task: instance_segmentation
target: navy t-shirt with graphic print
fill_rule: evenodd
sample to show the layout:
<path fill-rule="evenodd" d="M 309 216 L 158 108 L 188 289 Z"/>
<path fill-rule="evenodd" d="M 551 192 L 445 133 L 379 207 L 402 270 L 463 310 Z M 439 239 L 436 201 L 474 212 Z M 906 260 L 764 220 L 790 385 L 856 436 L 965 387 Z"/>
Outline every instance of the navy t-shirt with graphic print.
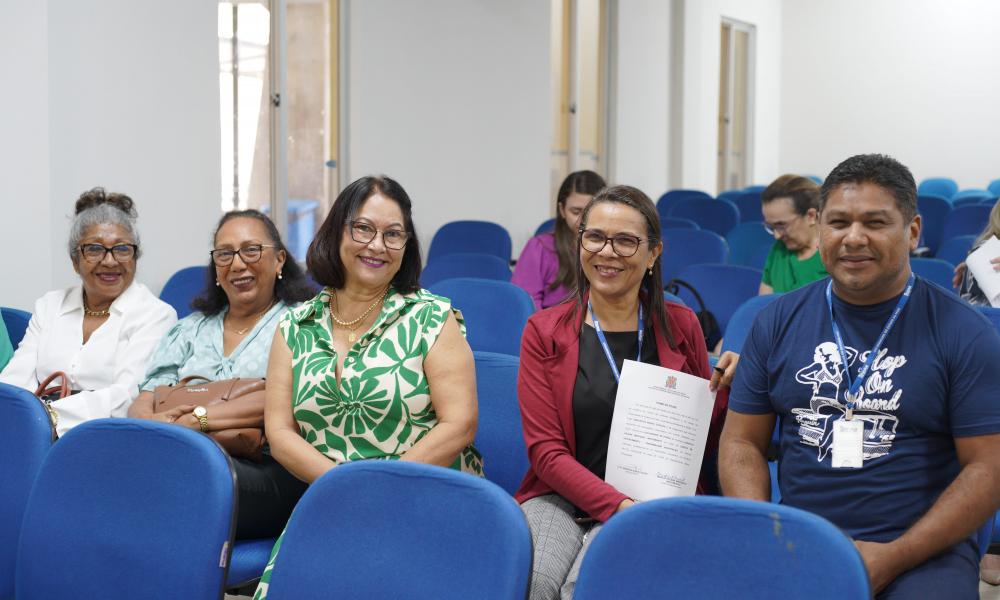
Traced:
<path fill-rule="evenodd" d="M 960 471 L 953 438 L 1000 433 L 1000 336 L 987 319 L 955 295 L 918 277 L 909 301 L 884 344 L 866 380 L 854 415 L 864 423 L 863 468 L 831 468 L 833 422 L 844 416 L 846 383 L 842 375 L 842 361 L 832 331 L 825 294 L 827 278 L 776 299 L 761 311 L 745 343 L 729 399 L 730 410 L 750 414 L 777 413 L 782 419 L 779 472 L 782 502 L 821 515 L 857 539 L 882 542 L 896 539 L 925 513 Z M 833 294 L 834 313 L 843 336 L 853 381 L 898 302 L 898 297 L 873 306 L 848 305 Z M 975 551 L 974 545 L 962 544 L 962 552 Z"/>

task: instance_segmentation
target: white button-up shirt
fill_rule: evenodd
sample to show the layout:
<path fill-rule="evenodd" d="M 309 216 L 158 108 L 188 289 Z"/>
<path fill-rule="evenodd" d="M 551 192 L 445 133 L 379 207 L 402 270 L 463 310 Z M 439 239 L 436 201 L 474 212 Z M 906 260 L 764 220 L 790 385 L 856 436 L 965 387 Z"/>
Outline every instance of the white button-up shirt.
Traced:
<path fill-rule="evenodd" d="M 110 316 L 83 342 L 83 303 L 81 286 L 48 292 L 37 301 L 25 336 L 8 364 L 0 374 L 0 382 L 18 386 L 33 392 L 44 379 L 56 371 L 65 371 L 71 388 L 81 392 L 50 404 L 58 416 L 57 432 L 60 436 L 76 425 L 91 419 L 110 417 L 125 417 L 129 406 L 138 393 L 138 384 L 143 380 L 148 359 L 161 338 L 177 320 L 175 310 L 154 296 L 144 285 L 134 282 L 110 305 Z"/>

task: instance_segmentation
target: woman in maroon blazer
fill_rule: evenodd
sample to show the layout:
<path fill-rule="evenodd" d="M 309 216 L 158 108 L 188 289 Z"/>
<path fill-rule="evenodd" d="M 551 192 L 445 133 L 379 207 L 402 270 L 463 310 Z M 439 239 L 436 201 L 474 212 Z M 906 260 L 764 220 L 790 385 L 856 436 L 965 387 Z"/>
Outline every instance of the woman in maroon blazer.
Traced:
<path fill-rule="evenodd" d="M 522 337 L 518 390 L 525 439 L 531 466 L 516 495 L 526 515 L 535 545 L 531 599 L 571 598 L 584 551 L 604 521 L 634 501 L 604 481 L 608 440 L 620 370 L 625 359 L 637 360 L 708 378 L 711 372 L 702 331 L 693 312 L 682 305 L 662 301 L 660 259 L 662 248 L 659 219 L 653 203 L 640 189 L 619 185 L 599 192 L 581 215 L 577 293 L 565 302 L 531 316 Z M 716 397 L 705 455 L 707 464 L 713 464 L 729 395 L 723 389 Z M 727 385 L 735 368 L 735 354 L 719 360 L 723 372 L 715 375 L 712 384 Z M 715 468 L 703 466 L 698 486 L 699 494 L 715 488 Z"/>

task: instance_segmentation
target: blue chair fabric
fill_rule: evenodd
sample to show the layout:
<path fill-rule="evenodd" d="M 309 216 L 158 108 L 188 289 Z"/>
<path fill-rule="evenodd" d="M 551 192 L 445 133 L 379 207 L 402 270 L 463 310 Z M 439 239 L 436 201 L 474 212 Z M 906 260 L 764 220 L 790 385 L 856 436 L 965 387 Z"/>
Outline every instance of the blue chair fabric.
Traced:
<path fill-rule="evenodd" d="M 656 207 L 661 219 L 672 216 L 671 213 L 675 205 L 682 200 L 691 199 L 704 200 L 708 201 L 713 199 L 711 195 L 705 192 L 699 190 L 683 189 L 676 189 L 665 192 L 656 202 Z"/>
<path fill-rule="evenodd" d="M 259 579 L 267 564 L 272 549 L 277 539 L 273 538 L 241 540 L 235 542 L 229 561 L 229 568 L 225 585 L 226 589 L 240 588 Z"/>
<path fill-rule="evenodd" d="M 474 352 L 479 413 L 478 427 L 474 444 L 483 456 L 489 459 L 485 470 L 486 478 L 513 496 L 530 466 L 524 441 L 517 392 L 518 358 L 504 354 L 485 352 Z"/>
<path fill-rule="evenodd" d="M 16 349 L 23 338 L 31 318 L 31 313 L 18 309 L 6 307 L 0 307 L 0 315 L 7 330 L 8 336 L 13 347 Z"/>
<path fill-rule="evenodd" d="M 781 294 L 767 294 L 753 297 L 747 300 L 734 311 L 724 332 L 722 351 L 732 351 L 739 354 L 759 311 Z"/>
<path fill-rule="evenodd" d="M 661 229 L 701 229 L 697 223 L 689 219 L 666 217 L 661 217 Z"/>
<path fill-rule="evenodd" d="M 817 184 L 818 185 L 822 185 L 824 180 L 820 177 L 816 175 L 805 175 L 806 178 L 811 180 Z"/>
<path fill-rule="evenodd" d="M 987 187 L 988 191 L 995 196 L 1000 196 L 1000 179 L 993 179 Z"/>
<path fill-rule="evenodd" d="M 723 264 L 699 264 L 686 267 L 676 277 L 693 286 L 698 292 L 705 304 L 705 308 L 715 316 L 721 332 L 725 332 L 734 313 L 746 301 L 757 296 L 762 275 L 760 270 L 742 266 Z M 678 293 L 686 305 L 697 312 L 699 310 L 697 301 L 689 291 L 682 287 Z"/>
<path fill-rule="evenodd" d="M 728 200 L 706 200 L 689 198 L 677 202 L 668 216 L 676 218 L 685 218 L 695 221 L 703 229 L 715 232 L 724 237 L 731 230 L 740 222 L 740 214 L 738 208 Z"/>
<path fill-rule="evenodd" d="M 734 199 L 747 192 L 741 189 L 737 189 L 733 190 L 728 190 L 721 192 L 717 195 L 717 199 L 723 200 L 734 201 Z"/>
<path fill-rule="evenodd" d="M 638 504 L 609 520 L 595 538 L 583 560 L 574 595 L 575 600 L 618 598 L 804 598 L 815 600 L 871 597 L 864 564 L 852 541 L 834 525 L 816 515 L 784 505 L 722 497 L 698 496 L 652 500 Z M 820 565 L 837 565 L 833 568 L 816 568 Z"/>
<path fill-rule="evenodd" d="M 661 264 L 663 284 L 667 283 L 685 268 L 691 265 L 709 263 L 725 263 L 729 253 L 728 245 L 723 237 L 711 231 L 697 230 L 672 229 L 662 231 L 664 247 L 661 257 Z"/>
<path fill-rule="evenodd" d="M 468 342 L 473 350 L 497 352 L 515 356 L 519 355 L 521 335 L 528 319 L 534 311 L 534 303 L 530 295 L 521 288 L 509 282 L 472 278 L 454 278 L 437 282 L 428 288 L 434 293 L 450 299 L 453 307 L 461 311 L 465 319 Z"/>
<path fill-rule="evenodd" d="M 556 220 L 555 218 L 550 218 L 543 222 L 537 227 L 534 235 L 539 235 L 547 232 L 554 231 Z"/>
<path fill-rule="evenodd" d="M 479 253 L 458 253 L 439 256 L 427 264 L 421 273 L 421 284 L 424 289 L 441 280 L 460 277 L 470 277 L 503 281 L 510 281 L 512 274 L 509 263 L 494 255 Z"/>
<path fill-rule="evenodd" d="M 958 191 L 958 185 L 952 178 L 940 178 L 932 178 L 924 179 L 918 186 L 918 195 L 931 194 L 938 194 L 950 200 Z"/>
<path fill-rule="evenodd" d="M 978 204 L 995 197 L 993 194 L 984 189 L 968 189 L 957 192 L 951 199 L 951 201 L 954 206 L 959 206 L 969 204 Z"/>
<path fill-rule="evenodd" d="M 178 319 L 186 317 L 194 311 L 190 306 L 191 302 L 205 288 L 209 274 L 206 266 L 194 266 L 181 269 L 172 275 L 165 284 L 160 294 L 159 298 L 173 307 L 177 313 Z"/>
<path fill-rule="evenodd" d="M 749 192 L 753 192 L 760 193 L 764 191 L 768 185 L 756 184 L 754 185 L 746 186 L 742 191 Z"/>
<path fill-rule="evenodd" d="M 940 286 L 945 289 L 954 292 L 952 285 L 952 280 L 954 271 L 954 267 L 950 262 L 935 258 L 922 258 L 912 257 L 910 260 L 911 269 L 917 275 Z"/>
<path fill-rule="evenodd" d="M 985 306 L 977 306 L 976 308 L 985 316 L 990 320 L 1000 333 L 1000 308 L 989 307 Z"/>
<path fill-rule="evenodd" d="M 731 201 L 735 204 L 738 209 L 741 223 L 752 222 L 764 222 L 764 217 L 762 212 L 761 193 L 757 192 L 744 192 Z"/>
<path fill-rule="evenodd" d="M 133 598 L 175 598 L 217 600 L 222 594 L 234 528 L 235 482 L 229 457 L 213 439 L 188 429 L 151 421 L 126 419 L 97 419 L 72 428 L 48 452 L 29 497 L 20 539 L 16 575 L 16 596 L 23 600 L 51 600 L 108 597 L 111 590 L 126 591 Z M 73 560 L 60 560 L 55 568 L 52 561 L 55 554 Z"/>
<path fill-rule="evenodd" d="M 941 244 L 946 220 L 953 207 L 948 199 L 937 195 L 919 195 L 918 200 L 918 212 L 921 216 L 922 222 L 922 240 L 921 245 L 928 248 L 932 255 L 937 252 Z"/>
<path fill-rule="evenodd" d="M 526 598 L 532 566 L 531 536 L 519 506 L 504 490 L 484 479 L 440 467 L 400 461 L 357 461 L 338 466 L 315 481 L 301 498 L 286 528 L 270 579 L 268 600 L 284 600 L 316 597 L 318 589 L 328 598 L 434 598 L 440 600 L 477 598 L 481 600 Z"/>
<path fill-rule="evenodd" d="M 991 207 L 986 205 L 978 204 L 955 207 L 950 212 L 946 221 L 942 235 L 942 243 L 958 235 L 978 235 L 984 230 L 988 223 Z"/>
<path fill-rule="evenodd" d="M 507 263 L 511 261 L 512 245 L 510 235 L 504 227 L 496 223 L 486 221 L 468 220 L 460 220 L 444 224 L 434 235 L 428 252 L 427 263 L 429 264 L 439 257 L 447 254 L 464 253 L 483 253 L 496 255 Z"/>
<path fill-rule="evenodd" d="M 759 269 L 763 269 L 768 253 L 775 242 L 775 238 L 763 228 L 762 222 L 743 222 L 728 233 L 726 240 L 730 250 L 728 262 L 732 264 L 752 267 Z"/>
<path fill-rule="evenodd" d="M 0 383 L 0 455 L 5 460 L 0 472 L 0 541 L 0 598 L 5 600 L 14 598 L 17 545 L 29 493 L 45 457 L 55 440 L 55 434 L 47 414 L 38 398 L 22 388 Z"/>
<path fill-rule="evenodd" d="M 957 266 L 959 263 L 964 262 L 977 237 L 976 235 L 960 235 L 951 238 L 942 244 L 934 257 L 948 262 L 953 266 Z"/>

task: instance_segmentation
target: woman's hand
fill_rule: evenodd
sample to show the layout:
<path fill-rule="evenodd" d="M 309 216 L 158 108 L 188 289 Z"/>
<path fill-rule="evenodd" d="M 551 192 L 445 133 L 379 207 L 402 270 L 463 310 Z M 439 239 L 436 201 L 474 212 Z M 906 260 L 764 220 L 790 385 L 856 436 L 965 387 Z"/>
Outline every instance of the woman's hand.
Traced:
<path fill-rule="evenodd" d="M 625 509 L 634 505 L 636 503 L 631 499 L 627 498 L 622 500 L 615 512 L 616 515 L 621 512 Z"/>
<path fill-rule="evenodd" d="M 731 385 L 739 359 L 739 354 L 731 351 L 726 351 L 720 357 L 713 371 L 709 386 L 711 391 L 716 391 L 721 387 L 728 387 Z"/>
<path fill-rule="evenodd" d="M 194 405 L 181 405 L 169 410 L 151 414 L 146 418 L 164 423 L 177 424 L 188 426 L 187 424 L 179 421 L 186 415 L 190 416 L 198 424 L 197 419 L 191 414 L 195 407 Z M 200 431 L 200 427 L 196 428 Z"/>

